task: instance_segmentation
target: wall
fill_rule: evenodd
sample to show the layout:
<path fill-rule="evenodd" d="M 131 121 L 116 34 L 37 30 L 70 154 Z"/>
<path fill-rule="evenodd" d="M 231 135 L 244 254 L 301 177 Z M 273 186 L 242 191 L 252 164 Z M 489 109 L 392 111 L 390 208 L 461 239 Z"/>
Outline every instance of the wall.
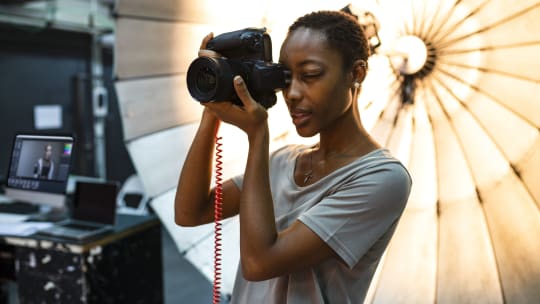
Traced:
<path fill-rule="evenodd" d="M 34 106 L 39 105 L 60 105 L 63 113 L 61 128 L 52 130 L 38 130 L 59 133 L 74 133 L 77 137 L 73 174 L 95 176 L 92 116 L 90 93 L 90 80 L 91 36 L 87 33 L 0 23 L 0 181 L 5 180 L 13 135 L 17 132 L 36 132 L 34 125 Z M 123 181 L 128 175 L 133 174 L 134 170 L 122 140 L 122 131 L 118 116 L 118 107 L 112 84 L 112 50 L 104 50 L 102 55 L 104 63 L 105 85 L 109 92 L 109 114 L 106 120 L 107 178 L 114 180 Z"/>

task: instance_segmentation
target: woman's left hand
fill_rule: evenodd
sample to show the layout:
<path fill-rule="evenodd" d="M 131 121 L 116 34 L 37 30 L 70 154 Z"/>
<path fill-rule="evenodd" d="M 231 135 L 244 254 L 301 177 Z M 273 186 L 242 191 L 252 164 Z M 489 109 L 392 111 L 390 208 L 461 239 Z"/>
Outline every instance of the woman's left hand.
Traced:
<path fill-rule="evenodd" d="M 231 102 L 210 102 L 203 104 L 209 109 L 222 121 L 236 126 L 245 132 L 250 137 L 254 135 L 263 128 L 267 126 L 267 122 L 268 114 L 265 108 L 254 100 L 251 96 L 243 79 L 239 76 L 235 76 L 234 81 L 235 90 L 244 107 L 237 106 Z"/>

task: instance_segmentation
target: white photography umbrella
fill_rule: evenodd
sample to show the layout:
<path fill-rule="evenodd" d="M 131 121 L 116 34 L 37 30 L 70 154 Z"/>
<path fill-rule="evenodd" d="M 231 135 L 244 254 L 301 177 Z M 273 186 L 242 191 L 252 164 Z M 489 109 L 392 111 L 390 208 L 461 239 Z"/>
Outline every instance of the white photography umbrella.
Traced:
<path fill-rule="evenodd" d="M 540 301 L 540 168 L 540 60 L 538 56 L 540 49 L 540 1 L 502 1 L 378 1 L 382 43 L 370 60 L 370 77 L 364 86 L 367 90 L 361 101 L 362 115 L 372 134 L 405 162 L 412 173 L 414 183 L 412 193 L 406 210 L 371 288 L 369 301 L 380 303 L 449 303 L 482 302 L 535 303 Z"/>

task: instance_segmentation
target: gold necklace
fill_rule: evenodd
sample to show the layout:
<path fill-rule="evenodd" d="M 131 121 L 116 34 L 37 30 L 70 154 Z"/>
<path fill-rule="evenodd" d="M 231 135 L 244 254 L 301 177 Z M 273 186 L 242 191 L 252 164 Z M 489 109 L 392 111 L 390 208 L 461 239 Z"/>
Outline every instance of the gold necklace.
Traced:
<path fill-rule="evenodd" d="M 316 144 L 310 151 L 309 166 L 309 170 L 305 173 L 304 174 L 304 185 L 314 178 L 313 165 L 313 158 L 314 150 L 319 147 L 319 144 Z M 342 157 L 351 157 L 353 156 L 349 153 L 337 153 L 331 158 L 335 158 L 339 156 Z M 326 167 L 325 167 L 322 172 L 323 177 L 326 172 Z M 348 149 L 351 150 L 352 152 L 352 149 Z"/>
<path fill-rule="evenodd" d="M 313 155 L 314 152 L 313 152 L 316 147 L 316 146 L 312 148 L 310 153 L 309 168 L 308 173 L 307 171 L 304 175 L 304 178 L 303 183 L 306 184 L 313 178 L 313 167 L 312 163 Z"/>
<path fill-rule="evenodd" d="M 304 184 L 308 184 L 306 183 L 313 178 L 312 161 L 312 154 L 314 153 L 311 153 L 310 156 L 310 170 L 304 174 L 304 181 L 303 179 Z"/>

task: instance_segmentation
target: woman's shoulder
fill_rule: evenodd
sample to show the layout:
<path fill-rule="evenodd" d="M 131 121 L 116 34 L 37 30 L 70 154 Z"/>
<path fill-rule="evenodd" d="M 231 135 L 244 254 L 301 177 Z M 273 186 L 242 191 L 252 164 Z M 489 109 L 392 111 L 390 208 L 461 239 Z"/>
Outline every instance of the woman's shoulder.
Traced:
<path fill-rule="evenodd" d="M 351 165 L 356 168 L 350 171 L 356 178 L 361 177 L 372 179 L 383 182 L 401 182 L 409 187 L 412 182 L 411 176 L 405 165 L 386 148 L 380 148 L 369 153 L 360 158 Z"/>
<path fill-rule="evenodd" d="M 403 163 L 391 153 L 389 149 L 385 148 L 378 148 L 357 159 L 356 163 L 360 166 L 372 167 L 377 166 L 386 166 L 394 168 L 401 170 L 406 169 Z"/>

